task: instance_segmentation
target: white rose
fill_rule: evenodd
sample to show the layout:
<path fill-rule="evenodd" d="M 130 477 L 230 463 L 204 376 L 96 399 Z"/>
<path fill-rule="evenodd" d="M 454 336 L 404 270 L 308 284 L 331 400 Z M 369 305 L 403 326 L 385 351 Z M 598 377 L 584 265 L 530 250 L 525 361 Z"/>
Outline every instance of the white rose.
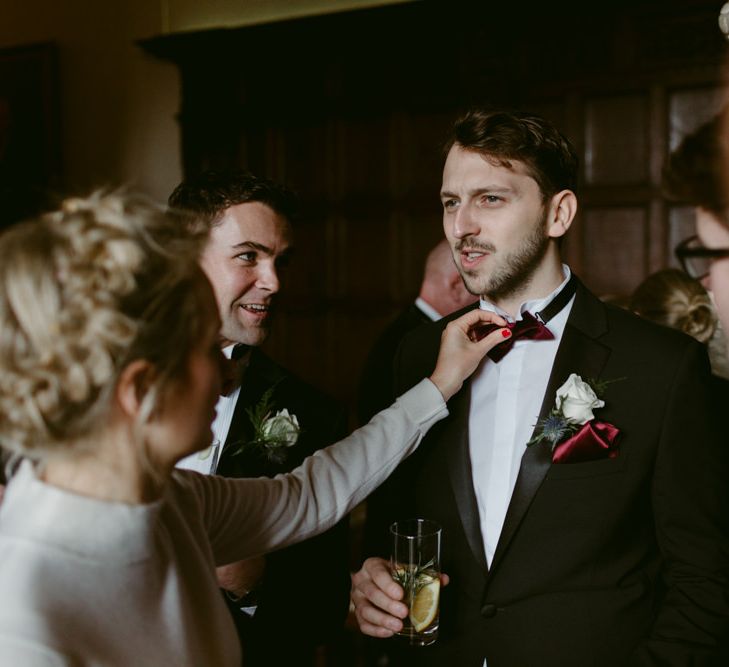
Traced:
<path fill-rule="evenodd" d="M 298 440 L 300 429 L 296 415 L 290 415 L 287 409 L 282 409 L 264 422 L 261 428 L 261 432 L 266 440 L 275 442 L 289 447 L 294 445 Z"/>
<path fill-rule="evenodd" d="M 605 405 L 603 400 L 598 399 L 592 388 L 578 375 L 573 373 L 568 379 L 557 391 L 557 406 L 561 407 L 564 417 L 581 425 L 593 419 L 593 409 L 601 408 Z"/>

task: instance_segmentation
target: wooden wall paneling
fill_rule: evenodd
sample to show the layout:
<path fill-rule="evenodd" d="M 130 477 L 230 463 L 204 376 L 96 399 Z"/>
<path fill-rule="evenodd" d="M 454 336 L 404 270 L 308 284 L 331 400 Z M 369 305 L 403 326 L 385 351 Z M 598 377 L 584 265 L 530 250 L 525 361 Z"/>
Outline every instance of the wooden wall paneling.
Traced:
<path fill-rule="evenodd" d="M 666 267 L 668 259 L 666 253 L 667 238 L 666 225 L 666 207 L 661 191 L 662 171 L 664 163 L 668 153 L 666 144 L 667 110 L 667 100 L 665 86 L 656 83 L 649 88 L 649 118 L 647 131 L 648 147 L 648 161 L 649 179 L 654 191 L 649 202 L 648 223 L 648 273 L 652 273 Z"/>
<path fill-rule="evenodd" d="M 647 179 L 647 107 L 645 94 L 632 94 L 589 99 L 585 106 L 585 184 L 600 185 L 635 183 L 644 183 Z"/>
<path fill-rule="evenodd" d="M 397 265 L 400 270 L 400 280 L 394 297 L 400 310 L 417 295 L 422 277 L 423 262 L 428 252 L 443 237 L 439 194 L 442 177 L 443 154 L 442 147 L 450 127 L 454 120 L 454 114 L 427 110 L 420 111 L 409 109 L 400 119 L 402 123 L 393 137 L 393 145 L 399 156 L 398 166 L 400 170 L 394 204 L 400 214 L 396 221 L 401 253 L 397 257 Z"/>
<path fill-rule="evenodd" d="M 398 311 L 399 305 L 407 296 L 410 285 L 408 279 L 411 274 L 409 246 L 405 224 L 407 216 L 407 195 L 412 186 L 413 172 L 409 149 L 412 139 L 409 115 L 405 110 L 395 109 L 390 116 L 390 128 L 388 137 L 389 167 L 389 206 L 387 235 L 379 239 L 380 246 L 376 254 L 371 259 L 371 270 L 384 273 L 388 280 L 388 292 L 385 300 L 380 300 L 379 307 L 389 305 L 392 314 Z"/>
<path fill-rule="evenodd" d="M 336 252 L 339 258 L 337 265 L 338 278 L 336 298 L 352 300 L 369 310 L 387 300 L 391 290 L 390 272 L 397 258 L 390 251 L 392 245 L 389 241 L 391 234 L 393 213 L 384 208 L 374 208 L 356 215 L 350 213 L 346 216 L 341 217 L 338 229 Z"/>
<path fill-rule="evenodd" d="M 673 89 L 669 92 L 668 129 L 668 141 L 670 150 L 675 149 L 683 138 L 719 111 L 726 102 L 726 92 L 723 87 L 713 86 L 703 86 Z"/>
<path fill-rule="evenodd" d="M 332 124 L 323 118 L 314 118 L 306 122 L 299 120 L 285 125 L 280 128 L 277 141 L 280 146 L 281 163 L 280 168 L 271 170 L 270 177 L 281 181 L 296 190 L 303 201 L 319 205 L 330 196 L 334 188 L 333 178 L 334 174 L 333 164 L 336 141 Z"/>
<path fill-rule="evenodd" d="M 586 284 L 599 295 L 608 294 L 629 295 L 645 276 L 647 250 L 646 217 L 646 209 L 642 207 L 611 207 L 609 208 L 594 208 L 584 211 L 585 228 L 584 237 L 584 255 L 585 269 L 583 273 Z"/>
<path fill-rule="evenodd" d="M 686 238 L 695 234 L 695 215 L 693 207 L 683 206 L 670 206 L 668 209 L 668 226 L 665 251 L 667 260 L 665 266 L 671 267 L 680 268 L 678 261 L 675 256 L 674 252 L 675 246 Z"/>
<path fill-rule="evenodd" d="M 388 245 L 392 198 L 390 188 L 390 118 L 379 116 L 371 119 L 351 119 L 338 121 L 338 137 L 335 167 L 336 189 L 333 204 L 340 214 L 337 238 L 337 298 L 347 297 L 366 303 L 372 293 L 384 296 L 389 293 L 388 275 L 386 271 L 372 272 L 372 258 L 380 258 L 383 245 Z"/>

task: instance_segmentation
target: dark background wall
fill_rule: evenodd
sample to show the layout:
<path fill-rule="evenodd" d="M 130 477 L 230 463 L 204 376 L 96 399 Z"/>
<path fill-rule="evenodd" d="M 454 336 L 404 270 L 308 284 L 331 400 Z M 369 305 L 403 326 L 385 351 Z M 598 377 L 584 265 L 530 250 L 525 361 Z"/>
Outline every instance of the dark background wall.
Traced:
<path fill-rule="evenodd" d="M 184 171 L 189 174 L 204 168 L 244 167 L 289 184 L 301 193 L 305 216 L 296 233 L 297 250 L 279 319 L 266 348 L 285 365 L 346 402 L 353 398 L 356 381 L 369 346 L 386 322 L 416 294 L 425 253 L 441 237 L 439 191 L 442 162 L 440 147 L 456 114 L 473 104 L 486 103 L 531 109 L 551 119 L 573 140 L 581 156 L 580 214 L 564 248 L 567 261 L 596 293 L 626 294 L 648 273 L 672 264 L 672 247 L 691 230 L 690 210 L 664 201 L 660 192 L 660 169 L 668 150 L 721 105 L 724 40 L 716 24 L 721 2 L 636 0 L 600 4 L 599 11 L 593 3 L 499 3 L 421 2 L 234 30 L 220 30 L 148 40 L 143 45 L 151 53 L 179 64 L 182 83 L 181 124 Z"/>

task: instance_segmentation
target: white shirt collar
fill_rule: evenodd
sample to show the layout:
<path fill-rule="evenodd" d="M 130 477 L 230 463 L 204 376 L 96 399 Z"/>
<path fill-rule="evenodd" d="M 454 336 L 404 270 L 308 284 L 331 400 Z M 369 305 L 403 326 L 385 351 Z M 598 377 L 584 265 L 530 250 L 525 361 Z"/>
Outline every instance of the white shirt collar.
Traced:
<path fill-rule="evenodd" d="M 562 264 L 564 278 L 561 284 L 555 290 L 545 297 L 526 301 L 521 304 L 519 310 L 519 316 L 515 319 L 510 315 L 498 307 L 481 297 L 479 301 L 479 309 L 494 312 L 503 317 L 508 321 L 516 321 L 521 320 L 525 312 L 529 312 L 533 314 L 542 310 L 554 299 L 565 286 L 571 276 L 571 272 L 569 268 L 566 264 Z"/>
<path fill-rule="evenodd" d="M 444 316 L 434 309 L 430 304 L 420 297 L 418 297 L 415 302 L 415 305 L 427 316 L 433 321 L 439 320 Z"/>

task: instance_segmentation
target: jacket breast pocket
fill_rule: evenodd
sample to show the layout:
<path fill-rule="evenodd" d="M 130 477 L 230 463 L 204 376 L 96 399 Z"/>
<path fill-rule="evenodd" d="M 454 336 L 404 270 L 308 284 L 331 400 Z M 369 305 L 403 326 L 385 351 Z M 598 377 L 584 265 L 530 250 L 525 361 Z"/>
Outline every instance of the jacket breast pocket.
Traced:
<path fill-rule="evenodd" d="M 547 478 L 552 480 L 599 476 L 613 474 L 621 472 L 626 465 L 627 455 L 621 453 L 616 457 L 611 459 L 609 458 L 580 463 L 570 463 L 552 464 L 547 474 Z"/>

